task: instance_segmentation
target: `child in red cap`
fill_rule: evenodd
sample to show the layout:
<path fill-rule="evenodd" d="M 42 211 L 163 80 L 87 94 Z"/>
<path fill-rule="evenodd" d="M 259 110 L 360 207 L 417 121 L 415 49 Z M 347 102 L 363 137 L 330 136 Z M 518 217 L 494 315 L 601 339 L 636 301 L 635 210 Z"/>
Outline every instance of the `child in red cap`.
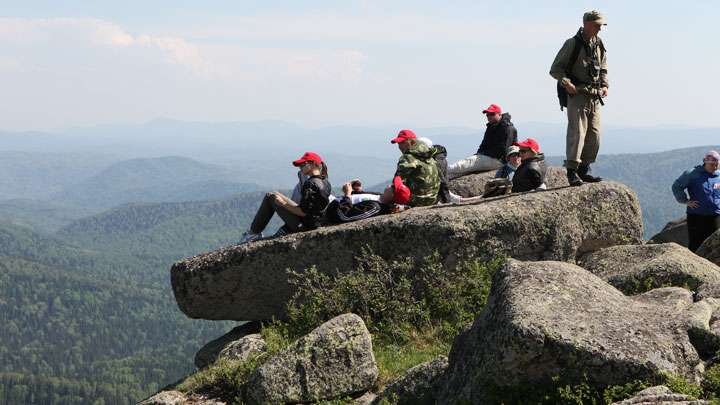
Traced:
<path fill-rule="evenodd" d="M 512 181 L 513 185 L 512 189 L 512 193 L 546 189 L 545 180 L 547 170 L 544 158 L 544 154 L 541 152 L 539 143 L 532 138 L 528 138 L 521 142 L 516 142 L 512 145 L 519 147 L 520 151 L 521 163 L 513 176 Z"/>

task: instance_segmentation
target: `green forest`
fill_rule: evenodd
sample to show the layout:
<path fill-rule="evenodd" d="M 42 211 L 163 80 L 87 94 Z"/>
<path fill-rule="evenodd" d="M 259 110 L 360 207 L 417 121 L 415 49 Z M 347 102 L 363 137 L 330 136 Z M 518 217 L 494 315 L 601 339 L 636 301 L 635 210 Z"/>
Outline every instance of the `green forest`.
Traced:
<path fill-rule="evenodd" d="M 259 202 L 260 193 L 248 193 L 221 201 L 129 205 L 71 223 L 55 234 L 44 234 L 18 225 L 0 224 L 0 321 L 4 326 L 0 331 L 0 404 L 131 404 L 179 379 L 194 369 L 192 358 L 200 347 L 233 327 L 235 323 L 190 320 L 178 310 L 169 283 L 169 267 L 177 259 L 233 243 L 248 224 L 250 215 Z"/>

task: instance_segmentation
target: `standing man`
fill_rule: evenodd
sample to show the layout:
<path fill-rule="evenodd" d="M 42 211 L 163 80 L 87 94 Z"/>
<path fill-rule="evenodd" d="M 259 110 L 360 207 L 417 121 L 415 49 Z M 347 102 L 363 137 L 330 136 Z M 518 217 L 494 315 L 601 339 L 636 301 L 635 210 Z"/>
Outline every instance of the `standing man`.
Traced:
<path fill-rule="evenodd" d="M 687 225 L 689 241 L 688 248 L 695 253 L 702 243 L 720 227 L 720 172 L 719 167 L 720 155 L 717 151 L 711 150 L 704 155 L 703 165 L 698 165 L 692 170 L 684 172 L 672 185 L 672 191 L 677 201 L 687 206 Z"/>
<path fill-rule="evenodd" d="M 604 104 L 603 100 L 608 94 L 607 64 L 605 47 L 597 35 L 606 22 L 605 18 L 600 12 L 593 10 L 583 14 L 583 25 L 574 37 L 567 40 L 561 48 L 551 66 L 550 75 L 558 81 L 559 97 L 563 91 L 567 94 L 567 110 L 568 122 L 566 144 L 566 158 L 565 163 L 569 185 L 578 186 L 586 182 L 597 182 L 603 179 L 591 175 L 590 165 L 595 162 L 600 147 L 600 107 Z M 561 107 L 563 103 L 561 95 Z"/>
<path fill-rule="evenodd" d="M 517 131 L 512 122 L 510 114 L 502 112 L 501 107 L 496 104 L 491 104 L 487 109 L 483 110 L 488 122 L 486 130 L 482 141 L 476 153 L 468 158 L 463 159 L 448 166 L 448 177 L 451 179 L 462 176 L 469 173 L 496 170 L 502 166 L 507 148 L 517 141 Z"/>

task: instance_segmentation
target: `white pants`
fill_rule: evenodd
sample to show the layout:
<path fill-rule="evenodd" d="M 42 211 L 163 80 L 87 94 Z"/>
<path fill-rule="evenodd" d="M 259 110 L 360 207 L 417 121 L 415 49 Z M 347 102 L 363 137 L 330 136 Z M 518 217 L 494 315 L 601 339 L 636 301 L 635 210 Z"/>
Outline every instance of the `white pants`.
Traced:
<path fill-rule="evenodd" d="M 477 172 L 481 172 L 495 170 L 502 166 L 502 162 L 499 160 L 492 157 L 480 154 L 476 154 L 458 161 L 448 166 L 448 175 L 449 179 L 457 178 L 466 174 Z"/>

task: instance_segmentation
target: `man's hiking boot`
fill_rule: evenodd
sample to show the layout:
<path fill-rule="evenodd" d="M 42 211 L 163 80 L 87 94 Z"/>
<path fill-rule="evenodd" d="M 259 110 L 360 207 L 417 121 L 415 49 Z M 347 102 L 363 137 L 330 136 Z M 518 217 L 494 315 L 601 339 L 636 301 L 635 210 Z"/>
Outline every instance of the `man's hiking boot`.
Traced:
<path fill-rule="evenodd" d="M 256 241 L 262 239 L 263 237 L 262 233 L 253 233 L 253 232 L 249 230 L 244 233 L 243 234 L 240 240 L 239 244 L 244 244 Z"/>
<path fill-rule="evenodd" d="M 568 181 L 570 186 L 579 186 L 583 184 L 583 180 L 580 177 L 575 169 L 567 168 L 567 175 Z"/>
<path fill-rule="evenodd" d="M 602 177 L 592 176 L 591 173 L 591 169 L 589 165 L 580 165 L 578 169 L 577 168 L 577 173 L 580 179 L 584 182 L 590 183 L 594 183 L 602 181 Z"/>

